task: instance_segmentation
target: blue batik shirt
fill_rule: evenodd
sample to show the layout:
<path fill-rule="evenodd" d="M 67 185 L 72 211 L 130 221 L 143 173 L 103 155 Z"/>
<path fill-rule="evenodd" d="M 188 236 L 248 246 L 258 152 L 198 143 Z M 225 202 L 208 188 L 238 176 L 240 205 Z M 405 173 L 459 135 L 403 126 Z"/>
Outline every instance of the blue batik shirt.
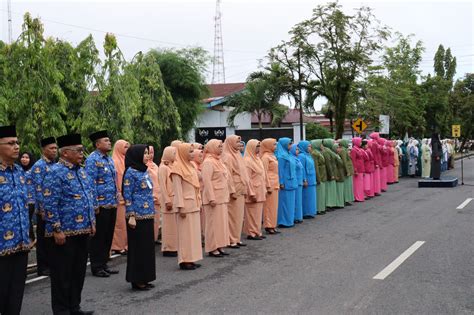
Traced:
<path fill-rule="evenodd" d="M 42 187 L 44 179 L 47 174 L 55 163 L 54 161 L 51 161 L 45 157 L 43 157 L 35 163 L 31 169 L 31 173 L 32 187 L 34 191 L 35 205 L 37 213 L 44 214 L 43 206 L 42 201 Z"/>
<path fill-rule="evenodd" d="M 27 189 L 27 204 L 30 205 L 30 204 L 34 205 L 36 203 L 34 187 L 32 179 L 32 174 L 31 169 L 25 172 Z"/>
<path fill-rule="evenodd" d="M 116 172 L 113 159 L 109 156 L 105 155 L 98 151 L 94 151 L 86 160 L 85 165 L 85 169 L 89 176 L 93 182 L 93 192 L 99 207 L 104 208 L 115 208 L 117 204 Z"/>
<path fill-rule="evenodd" d="M 52 166 L 50 172 L 45 176 L 43 184 L 43 202 L 45 214 L 46 228 L 45 236 L 51 237 L 56 226 L 67 236 L 86 234 L 90 234 L 95 223 L 95 211 L 96 205 L 93 192 L 92 182 L 85 171 L 81 166 L 72 164 L 60 158 L 60 161 Z"/>
<path fill-rule="evenodd" d="M 0 252 L 0 256 L 4 256 L 23 251 L 28 251 L 30 243 L 29 236 L 29 230 L 28 195 L 27 181 L 26 174 L 19 165 L 7 166 L 0 164 Z"/>
<path fill-rule="evenodd" d="M 132 168 L 128 168 L 125 173 L 123 181 L 123 189 L 122 193 L 125 201 L 126 211 L 126 217 L 135 216 L 136 220 L 149 219 L 154 218 L 155 213 L 153 195 L 153 186 L 152 181 L 147 172 L 142 172 Z"/>

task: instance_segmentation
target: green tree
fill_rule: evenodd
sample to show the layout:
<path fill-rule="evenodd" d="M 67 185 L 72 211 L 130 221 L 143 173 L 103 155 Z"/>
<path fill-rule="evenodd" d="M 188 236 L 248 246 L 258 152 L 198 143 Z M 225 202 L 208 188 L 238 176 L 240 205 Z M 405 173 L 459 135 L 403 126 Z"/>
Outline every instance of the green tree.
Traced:
<path fill-rule="evenodd" d="M 320 5 L 315 8 L 311 18 L 298 24 L 290 31 L 291 39 L 270 52 L 270 59 L 282 62 L 290 71 L 298 71 L 298 88 L 301 82 L 305 82 L 305 92 L 309 100 L 314 99 L 319 96 L 325 96 L 334 106 L 334 111 L 336 126 L 336 138 L 342 137 L 347 108 L 354 82 L 365 73 L 372 61 L 371 56 L 382 48 L 382 44 L 389 36 L 388 28 L 380 25 L 368 7 L 362 7 L 358 9 L 351 15 L 344 13 L 341 5 L 336 2 L 332 2 L 325 5 Z M 305 106 L 312 105 L 310 101 Z"/>
<path fill-rule="evenodd" d="M 116 37 L 112 34 L 106 34 L 104 44 L 105 59 L 100 69 L 94 76 L 94 83 L 92 91 L 86 96 L 84 105 L 81 109 L 81 132 L 86 135 L 101 129 L 107 129 L 110 133 L 113 139 L 126 139 L 132 142 L 139 140 L 141 135 L 135 134 L 134 118 L 138 116 L 139 107 L 141 103 L 139 83 L 133 72 L 123 70 L 128 66 L 117 44 Z"/>
<path fill-rule="evenodd" d="M 241 92 L 230 96 L 227 101 L 227 106 L 232 107 L 233 108 L 228 117 L 228 123 L 232 126 L 237 115 L 244 113 L 253 113 L 257 116 L 260 131 L 260 135 L 262 135 L 262 121 L 264 115 L 269 115 L 272 119 L 272 125 L 278 125 L 284 117 L 288 109 L 286 106 L 279 104 L 281 94 L 277 87 L 270 82 L 263 78 L 255 78 L 247 81 L 245 89 Z"/>
<path fill-rule="evenodd" d="M 324 127 L 317 123 L 307 123 L 306 126 L 306 139 L 311 139 L 309 140 L 318 139 L 332 138 L 333 134 Z"/>
<path fill-rule="evenodd" d="M 179 112 L 181 133 L 184 137 L 194 127 L 197 117 L 203 110 L 202 100 L 208 96 L 209 92 L 205 83 L 204 71 L 210 59 L 207 52 L 200 48 L 189 48 L 191 49 L 171 50 L 153 50 L 149 52 L 157 60 L 162 73 L 163 81 L 166 87 L 171 94 Z"/>
<path fill-rule="evenodd" d="M 0 105 L 5 113 L 3 117 L 11 123 L 15 123 L 22 142 L 22 147 L 39 155 L 39 142 L 42 137 L 61 134 L 67 131 L 62 117 L 65 113 L 67 100 L 60 86 L 62 75 L 51 56 L 56 44 L 53 39 L 45 39 L 43 33 L 43 26 L 40 20 L 32 17 L 28 12 L 24 16 L 22 32 L 17 40 L 10 45 L 3 45 L 2 54 L 2 74 L 4 78 L 0 80 L 1 84 L 2 98 Z"/>
<path fill-rule="evenodd" d="M 173 140 L 181 137 L 180 120 L 179 113 L 170 93 L 166 88 L 163 81 L 159 65 L 155 54 L 151 53 L 143 54 L 140 53 L 135 56 L 130 65 L 125 68 L 125 72 L 131 71 L 138 81 L 141 101 L 138 110 L 138 115 L 134 117 L 132 122 L 136 136 L 136 140 L 154 146 L 157 153 L 167 144 Z"/>
<path fill-rule="evenodd" d="M 457 80 L 451 93 L 449 101 L 453 112 L 453 123 L 457 124 L 461 124 L 461 135 L 463 147 L 467 140 L 474 138 L 474 73 L 467 73 L 463 79 Z"/>

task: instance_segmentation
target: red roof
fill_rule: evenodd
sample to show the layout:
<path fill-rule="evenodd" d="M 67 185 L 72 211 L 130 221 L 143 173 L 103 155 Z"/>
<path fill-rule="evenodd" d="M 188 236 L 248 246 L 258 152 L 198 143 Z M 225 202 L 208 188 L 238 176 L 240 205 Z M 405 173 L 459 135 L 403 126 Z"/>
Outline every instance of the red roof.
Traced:
<path fill-rule="evenodd" d="M 210 91 L 210 98 L 223 97 L 225 97 L 236 93 L 241 91 L 245 89 L 245 83 L 225 83 L 223 84 L 211 84 L 207 85 Z"/>
<path fill-rule="evenodd" d="M 300 118 L 300 111 L 297 109 L 289 109 L 287 114 L 280 123 L 285 124 L 298 123 Z M 271 123 L 271 119 L 270 115 L 268 115 L 264 114 L 262 118 L 262 123 L 266 124 L 270 124 Z M 305 115 L 303 115 L 303 122 L 314 122 L 317 120 L 313 118 Z M 254 112 L 252 115 L 251 123 L 255 123 L 254 124 L 258 123 L 257 115 Z"/>

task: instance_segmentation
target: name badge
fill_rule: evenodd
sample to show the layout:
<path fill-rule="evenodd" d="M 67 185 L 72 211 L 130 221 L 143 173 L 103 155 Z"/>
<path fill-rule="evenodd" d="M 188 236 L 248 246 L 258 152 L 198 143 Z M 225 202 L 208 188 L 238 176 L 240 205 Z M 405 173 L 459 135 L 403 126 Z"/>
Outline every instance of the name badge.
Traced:
<path fill-rule="evenodd" d="M 149 189 L 152 189 L 152 183 L 151 182 L 147 177 L 146 182 Z"/>

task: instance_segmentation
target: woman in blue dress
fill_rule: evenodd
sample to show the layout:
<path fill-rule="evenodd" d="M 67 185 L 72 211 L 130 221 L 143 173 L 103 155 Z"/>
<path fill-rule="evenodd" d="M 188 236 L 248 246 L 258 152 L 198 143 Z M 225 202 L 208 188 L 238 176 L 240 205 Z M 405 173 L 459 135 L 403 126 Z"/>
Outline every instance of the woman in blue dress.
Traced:
<path fill-rule="evenodd" d="M 280 185 L 278 204 L 278 225 L 283 228 L 294 226 L 295 215 L 296 191 L 298 184 L 296 174 L 296 161 L 290 156 L 290 148 L 292 143 L 291 139 L 286 137 L 278 140 L 277 149 L 275 153 L 278 160 L 279 181 Z"/>
<path fill-rule="evenodd" d="M 317 207 L 316 184 L 316 175 L 317 177 L 314 160 L 311 155 L 312 147 L 311 143 L 308 141 L 301 141 L 298 145 L 299 150 L 300 148 L 300 153 L 298 157 L 303 166 L 304 176 L 307 182 L 305 186 L 303 186 L 303 194 L 302 198 L 303 206 L 303 218 L 308 219 L 314 218 L 317 213 Z"/>
<path fill-rule="evenodd" d="M 294 223 L 299 224 L 303 222 L 303 186 L 307 186 L 307 182 L 304 176 L 305 173 L 303 169 L 303 165 L 298 157 L 300 153 L 300 151 L 297 145 L 293 144 L 291 148 L 290 152 L 296 164 L 296 174 L 298 185 L 296 192 L 295 205 L 295 212 Z"/>

